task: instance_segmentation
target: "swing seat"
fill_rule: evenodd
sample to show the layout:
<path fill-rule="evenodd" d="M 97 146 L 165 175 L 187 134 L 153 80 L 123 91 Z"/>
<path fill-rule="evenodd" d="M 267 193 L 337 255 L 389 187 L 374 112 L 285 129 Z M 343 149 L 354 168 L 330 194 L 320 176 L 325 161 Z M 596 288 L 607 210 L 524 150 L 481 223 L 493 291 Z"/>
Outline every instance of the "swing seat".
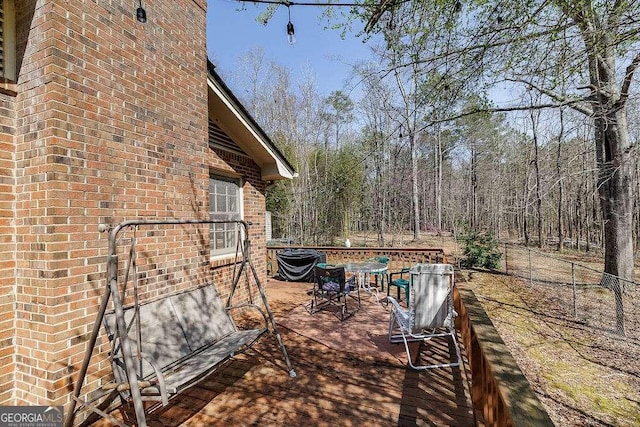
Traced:
<path fill-rule="evenodd" d="M 276 339 L 291 378 L 296 376 L 269 305 L 265 291 L 251 259 L 248 223 L 240 220 L 211 220 L 170 219 L 166 220 L 137 220 L 125 221 L 112 228 L 109 233 L 106 286 L 92 331 L 87 341 L 85 356 L 79 371 L 64 427 L 73 427 L 75 417 L 80 410 L 87 409 L 117 425 L 126 425 L 94 403 L 105 397 L 119 395 L 124 402 L 132 403 L 135 411 L 135 426 L 147 427 L 146 413 L 162 404 L 166 406 L 171 396 L 195 384 L 236 354 L 247 349 L 267 332 Z M 178 292 L 168 290 L 179 288 L 187 289 L 194 279 L 202 277 L 208 265 L 208 253 L 205 239 L 193 239 L 200 231 L 189 226 L 199 227 L 214 224 L 236 224 L 239 239 L 230 292 L 224 305 L 212 283 Z M 101 386 L 103 393 L 87 393 L 91 400 L 82 397 L 82 391 L 97 343 L 101 327 L 105 328 L 111 347 L 109 354 L 114 381 Z M 234 294 L 244 271 L 249 286 L 251 272 L 262 302 L 259 306 L 254 304 L 232 305 Z M 165 231 L 185 233 L 171 237 L 181 244 L 167 246 L 156 254 L 160 241 L 164 241 Z M 141 272 L 137 268 L 137 252 L 144 253 L 145 266 L 152 269 Z M 152 287 L 144 289 L 144 297 L 160 294 L 161 296 L 141 301 L 140 282 Z M 241 317 L 237 323 L 230 315 L 239 308 Z M 133 284 L 132 295 L 127 294 L 129 280 Z M 112 310 L 107 311 L 108 302 L 112 301 Z M 138 231 L 142 234 L 140 246 L 137 235 Z M 119 255 L 129 254 L 127 259 L 121 259 Z M 241 264 L 237 272 L 235 268 L 237 261 Z M 101 226 L 106 231 L 111 227 Z"/>
<path fill-rule="evenodd" d="M 196 383 L 237 353 L 248 349 L 257 339 L 268 331 L 267 315 L 256 305 L 248 304 L 225 308 L 214 285 L 206 286 L 170 296 L 139 306 L 139 326 L 135 319 L 135 307 L 125 308 L 124 315 L 137 373 L 137 377 L 143 400 L 160 401 L 165 406 L 171 396 Z M 111 357 L 115 382 L 107 384 L 104 388 L 118 390 L 125 400 L 130 399 L 129 386 L 116 325 L 116 313 L 105 314 L 104 325 L 112 348 Z M 244 330 L 238 329 L 230 314 L 231 309 L 252 307 L 260 312 L 264 325 L 258 328 Z M 137 348 L 142 348 L 139 355 Z"/>

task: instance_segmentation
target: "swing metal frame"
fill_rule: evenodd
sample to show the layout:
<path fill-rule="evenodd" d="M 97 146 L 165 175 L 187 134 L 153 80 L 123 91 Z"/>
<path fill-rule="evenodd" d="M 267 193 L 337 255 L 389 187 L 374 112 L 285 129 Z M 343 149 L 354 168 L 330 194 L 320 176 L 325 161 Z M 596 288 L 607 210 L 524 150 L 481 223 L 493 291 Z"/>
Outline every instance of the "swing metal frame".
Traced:
<path fill-rule="evenodd" d="M 279 332 L 264 289 L 251 258 L 251 243 L 249 237 L 249 223 L 242 220 L 201 220 L 175 219 L 173 220 L 135 220 L 125 221 L 112 228 L 102 225 L 98 226 L 100 231 L 109 231 L 106 285 L 86 349 L 85 354 L 75 385 L 70 406 L 69 414 L 65 420 L 65 427 L 71 427 L 78 411 L 84 407 L 120 426 L 126 425 L 101 409 L 94 402 L 110 393 L 125 392 L 133 404 L 137 425 L 143 427 L 147 425 L 143 400 L 147 400 L 140 390 L 149 384 L 139 377 L 136 362 L 141 353 L 132 351 L 132 345 L 129 330 L 131 326 L 127 325 L 123 303 L 132 266 L 134 271 L 133 285 L 134 289 L 134 320 L 137 324 L 137 333 L 141 335 L 139 310 L 140 304 L 137 287 L 135 235 L 129 249 L 129 257 L 124 274 L 124 281 L 121 291 L 118 281 L 118 238 L 121 231 L 134 229 L 134 234 L 139 228 L 169 225 L 207 225 L 236 223 L 238 235 L 232 285 L 225 307 L 229 310 L 235 291 L 244 272 L 246 277 L 251 272 L 266 312 L 265 324 L 270 323 L 271 333 L 276 339 L 290 376 L 295 378 L 296 375 Z M 107 311 L 108 303 L 111 300 L 115 319 L 115 333 L 122 359 L 125 377 L 122 382 L 91 401 L 80 398 L 90 363 Z M 236 269 L 239 255 L 241 255 L 240 267 Z M 167 399 L 163 396 L 162 405 L 167 404 Z M 234 351 L 228 356 L 233 357 Z"/>

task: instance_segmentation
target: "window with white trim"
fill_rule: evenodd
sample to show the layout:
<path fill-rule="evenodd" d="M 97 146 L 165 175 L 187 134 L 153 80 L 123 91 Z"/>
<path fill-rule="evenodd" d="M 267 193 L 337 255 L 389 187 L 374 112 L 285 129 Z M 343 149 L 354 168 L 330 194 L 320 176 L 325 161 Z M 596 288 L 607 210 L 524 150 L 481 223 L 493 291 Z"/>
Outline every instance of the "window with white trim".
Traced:
<path fill-rule="evenodd" d="M 238 220 L 242 219 L 242 200 L 241 181 L 240 179 L 214 175 L 210 175 L 209 182 L 209 212 L 211 220 Z M 211 256 L 217 256 L 235 254 L 239 229 L 235 223 L 225 223 L 223 224 L 211 224 L 210 230 L 211 252 Z"/>
<path fill-rule="evenodd" d="M 14 0 L 0 0 L 0 78 L 12 80 L 16 80 L 15 60 L 16 41 L 15 36 L 15 21 Z"/>

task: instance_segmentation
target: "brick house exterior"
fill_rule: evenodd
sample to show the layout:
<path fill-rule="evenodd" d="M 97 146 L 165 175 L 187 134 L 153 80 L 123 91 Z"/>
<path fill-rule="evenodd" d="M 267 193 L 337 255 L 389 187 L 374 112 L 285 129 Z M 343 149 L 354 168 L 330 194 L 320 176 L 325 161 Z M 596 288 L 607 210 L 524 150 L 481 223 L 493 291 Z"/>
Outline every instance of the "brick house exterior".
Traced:
<path fill-rule="evenodd" d="M 86 337 L 90 332 L 105 282 L 106 235 L 98 232 L 98 223 L 116 224 L 126 219 L 208 217 L 209 181 L 211 171 L 241 178 L 244 218 L 254 224 L 250 229 L 256 268 L 265 279 L 265 191 L 268 181 L 294 177 L 294 170 L 228 89 L 207 60 L 205 23 L 207 5 L 205 0 L 160 0 L 143 2 L 148 18 L 146 24 L 136 21 L 137 0 L 16 0 L 13 21 L 15 28 L 15 75 L 0 80 L 0 405 L 68 405 L 76 371 L 84 356 Z M 218 283 L 228 284 L 232 259 L 222 257 L 211 262 L 211 271 Z"/>

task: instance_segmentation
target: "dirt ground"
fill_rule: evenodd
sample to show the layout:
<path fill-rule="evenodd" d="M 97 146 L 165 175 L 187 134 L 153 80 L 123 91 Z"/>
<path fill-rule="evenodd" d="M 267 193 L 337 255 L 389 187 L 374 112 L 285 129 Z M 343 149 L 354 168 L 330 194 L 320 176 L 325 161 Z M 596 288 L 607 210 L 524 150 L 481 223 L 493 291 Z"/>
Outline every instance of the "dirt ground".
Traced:
<path fill-rule="evenodd" d="M 551 308 L 550 302 L 563 299 L 561 295 L 554 295 L 554 288 L 535 285 L 504 274 L 481 271 L 466 270 L 459 273 L 458 285 L 472 289 L 485 309 L 555 424 L 561 426 L 640 426 L 640 342 L 634 338 L 620 338 L 556 314 Z M 448 255 L 460 257 L 460 249 L 450 235 L 426 235 L 417 243 L 404 238 L 404 244 L 410 246 L 443 247 Z"/>
<path fill-rule="evenodd" d="M 629 339 L 622 339 L 599 332 L 570 320 L 550 315 L 546 306 L 551 289 L 531 286 L 512 277 L 484 272 L 467 271 L 462 274 L 464 278 L 458 284 L 472 289 L 485 308 L 497 329 L 556 425 L 561 426 L 640 426 L 640 343 Z"/>

